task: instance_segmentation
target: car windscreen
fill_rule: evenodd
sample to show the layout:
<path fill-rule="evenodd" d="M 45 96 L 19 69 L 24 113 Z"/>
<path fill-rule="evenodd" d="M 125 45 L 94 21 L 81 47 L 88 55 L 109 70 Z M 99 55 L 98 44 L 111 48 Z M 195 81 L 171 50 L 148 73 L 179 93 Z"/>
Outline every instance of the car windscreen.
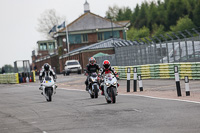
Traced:
<path fill-rule="evenodd" d="M 79 65 L 79 63 L 77 62 L 68 62 L 67 65 Z"/>

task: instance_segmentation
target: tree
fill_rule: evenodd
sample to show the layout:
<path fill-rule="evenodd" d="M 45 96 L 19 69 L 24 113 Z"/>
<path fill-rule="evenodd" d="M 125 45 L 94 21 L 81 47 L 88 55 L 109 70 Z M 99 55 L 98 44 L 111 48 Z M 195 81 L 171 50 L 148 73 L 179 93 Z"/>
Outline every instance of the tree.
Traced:
<path fill-rule="evenodd" d="M 132 17 L 131 22 L 134 23 L 135 23 L 136 20 L 139 14 L 140 9 L 138 4 L 137 4 L 132 15 Z"/>
<path fill-rule="evenodd" d="M 159 25 L 159 27 L 157 24 L 153 24 L 152 29 L 153 27 L 153 34 L 152 32 L 153 35 L 151 36 L 159 36 L 159 35 L 164 33 L 164 26 L 163 25 Z"/>
<path fill-rule="evenodd" d="M 39 22 L 38 24 L 37 31 L 43 34 L 47 39 L 51 38 L 51 34 L 50 36 L 49 32 L 53 27 L 55 25 L 60 25 L 62 22 L 66 20 L 65 17 L 62 17 L 57 14 L 55 9 L 48 9 L 50 10 L 45 10 L 41 15 L 39 19 L 38 17 L 38 22 Z"/>
<path fill-rule="evenodd" d="M 120 8 L 116 17 L 117 22 L 118 21 L 129 20 L 131 20 L 132 14 L 132 12 L 130 8 L 126 7 L 125 7 L 121 9 Z"/>
<path fill-rule="evenodd" d="M 127 32 L 127 37 L 129 40 L 133 40 L 141 38 L 148 37 L 150 34 L 150 30 L 146 27 L 144 25 L 144 27 L 138 30 L 133 27 Z"/>
<path fill-rule="evenodd" d="M 109 18 L 110 20 L 110 18 L 114 21 L 116 21 L 116 18 L 119 11 L 119 7 L 116 5 L 115 5 L 112 7 L 109 6 L 108 11 L 106 11 L 106 18 Z"/>
<path fill-rule="evenodd" d="M 194 10 L 193 15 L 194 19 L 193 17 L 193 23 L 194 21 L 195 25 L 200 26 L 200 0 L 197 1 L 199 2 L 197 2 Z"/>
<path fill-rule="evenodd" d="M 3 69 L 4 67 L 5 73 L 13 73 L 14 71 L 14 69 L 12 65 L 9 65 L 7 64 L 2 67 Z"/>
<path fill-rule="evenodd" d="M 176 26 L 172 26 L 170 27 L 171 31 L 175 32 L 178 31 L 183 31 L 187 29 L 191 29 L 196 27 L 192 21 L 188 16 L 186 16 L 184 17 L 179 19 L 177 22 Z"/>

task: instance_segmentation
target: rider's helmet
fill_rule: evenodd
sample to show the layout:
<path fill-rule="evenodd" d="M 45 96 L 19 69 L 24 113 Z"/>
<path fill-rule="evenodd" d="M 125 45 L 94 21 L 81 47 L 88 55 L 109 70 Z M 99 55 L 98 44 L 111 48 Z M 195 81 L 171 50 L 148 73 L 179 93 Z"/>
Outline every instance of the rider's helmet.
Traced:
<path fill-rule="evenodd" d="M 110 67 L 110 62 L 108 60 L 104 60 L 103 62 L 103 66 L 105 69 L 109 69 Z"/>
<path fill-rule="evenodd" d="M 95 58 L 93 57 L 92 56 L 89 60 L 90 65 L 94 65 L 96 62 Z"/>
<path fill-rule="evenodd" d="M 51 66 L 47 63 L 44 64 L 44 69 L 47 71 L 49 71 L 50 67 Z"/>

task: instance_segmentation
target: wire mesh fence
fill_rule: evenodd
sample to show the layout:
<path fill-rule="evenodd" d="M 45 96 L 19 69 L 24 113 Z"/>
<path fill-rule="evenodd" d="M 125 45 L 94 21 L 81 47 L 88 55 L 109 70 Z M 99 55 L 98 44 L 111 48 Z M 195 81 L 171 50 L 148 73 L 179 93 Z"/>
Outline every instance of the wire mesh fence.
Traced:
<path fill-rule="evenodd" d="M 196 28 L 196 29 L 187 30 L 183 31 L 179 31 L 175 33 L 172 32 L 168 34 L 163 35 L 161 34 L 158 36 L 150 37 L 146 38 L 142 38 L 132 41 L 122 40 L 124 41 L 117 42 L 113 44 L 115 47 L 115 55 L 100 57 L 96 58 L 98 62 L 103 62 L 103 60 L 108 59 L 113 64 L 111 65 L 122 66 L 131 66 L 136 65 L 153 64 L 164 63 L 185 62 L 199 62 L 200 60 L 200 28 Z"/>

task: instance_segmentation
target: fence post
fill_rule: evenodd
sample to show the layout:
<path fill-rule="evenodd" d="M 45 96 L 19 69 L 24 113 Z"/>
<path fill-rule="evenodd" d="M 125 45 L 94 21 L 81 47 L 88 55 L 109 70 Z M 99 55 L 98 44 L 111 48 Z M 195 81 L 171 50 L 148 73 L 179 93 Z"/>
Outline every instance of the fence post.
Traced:
<path fill-rule="evenodd" d="M 175 79 L 176 83 L 177 93 L 178 96 L 182 96 L 181 93 L 180 82 L 178 70 L 178 66 L 176 66 L 174 67 Z"/>
<path fill-rule="evenodd" d="M 197 60 L 196 61 L 195 49 L 194 42 L 194 38 L 193 34 L 192 34 L 187 30 L 184 31 L 188 32 L 186 33 L 192 37 L 192 45 L 193 55 L 196 62 Z"/>
<path fill-rule="evenodd" d="M 188 53 L 187 40 L 185 35 L 180 31 L 179 30 L 179 34 L 181 34 L 184 38 L 185 42 L 185 46 L 186 50 L 185 49 L 186 53 L 186 57 L 188 61 Z"/>
<path fill-rule="evenodd" d="M 162 46 L 161 40 L 156 36 L 153 37 L 155 38 L 159 41 L 160 45 L 160 54 L 162 61 L 163 64 L 163 59 Z"/>
<path fill-rule="evenodd" d="M 130 72 L 131 68 L 129 66 L 127 69 L 127 92 L 130 92 Z"/>
<path fill-rule="evenodd" d="M 190 91 L 189 84 L 189 80 L 188 76 L 185 76 L 185 86 L 186 96 L 190 96 Z"/>
<path fill-rule="evenodd" d="M 143 91 L 143 87 L 141 75 L 138 75 L 138 79 L 140 91 Z"/>
<path fill-rule="evenodd" d="M 174 33 L 172 32 L 173 35 L 178 39 L 179 47 L 179 63 L 181 60 L 181 51 L 180 40 L 179 36 L 178 36 Z"/>
<path fill-rule="evenodd" d="M 134 67 L 134 73 L 133 84 L 133 88 L 134 90 L 132 91 L 137 92 L 137 67 Z"/>

